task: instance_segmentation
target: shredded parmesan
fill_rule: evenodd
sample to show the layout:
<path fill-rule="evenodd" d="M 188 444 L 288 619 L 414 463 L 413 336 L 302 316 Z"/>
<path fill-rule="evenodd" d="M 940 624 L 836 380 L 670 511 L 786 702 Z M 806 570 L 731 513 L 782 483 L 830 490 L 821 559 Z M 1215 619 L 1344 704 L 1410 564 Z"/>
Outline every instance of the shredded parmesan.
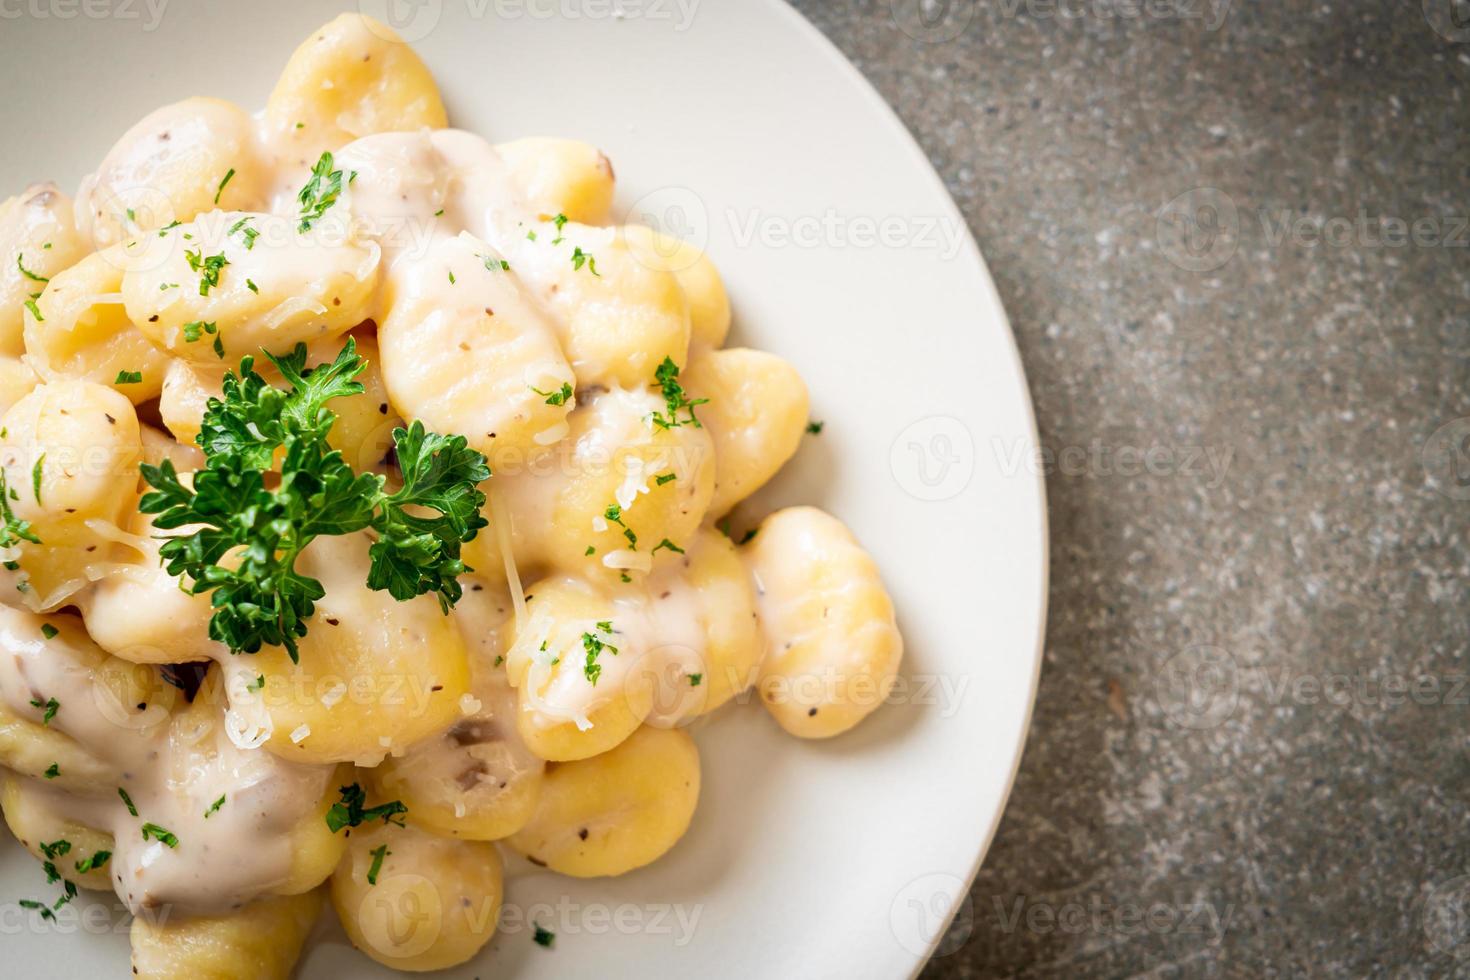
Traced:
<path fill-rule="evenodd" d="M 626 549 L 618 549 L 603 556 L 602 563 L 606 568 L 632 570 L 645 572 L 650 570 L 652 565 L 652 556 L 646 553 L 642 553 Z"/>
<path fill-rule="evenodd" d="M 488 495 L 494 528 L 505 569 L 507 580 L 515 610 L 516 623 L 518 627 L 526 621 L 526 604 L 522 583 L 514 560 L 511 522 L 511 518 L 502 498 L 492 479 Z"/>

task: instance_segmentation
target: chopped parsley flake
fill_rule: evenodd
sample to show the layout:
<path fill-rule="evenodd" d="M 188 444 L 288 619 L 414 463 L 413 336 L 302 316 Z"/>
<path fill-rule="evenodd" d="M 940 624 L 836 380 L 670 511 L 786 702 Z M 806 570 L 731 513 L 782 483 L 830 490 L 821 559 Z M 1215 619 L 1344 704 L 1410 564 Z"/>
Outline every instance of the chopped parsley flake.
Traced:
<path fill-rule="evenodd" d="M 217 323 L 213 321 L 193 321 L 184 324 L 182 328 L 184 340 L 191 343 L 198 341 L 204 334 L 213 335 L 217 333 Z"/>
<path fill-rule="evenodd" d="M 23 540 L 40 545 L 41 540 L 32 529 L 29 522 L 16 517 L 10 502 L 19 498 L 13 488 L 8 487 L 4 471 L 0 468 L 0 518 L 3 518 L 3 526 L 0 526 L 0 548 L 9 548 L 17 546 Z M 6 567 L 13 571 L 19 566 L 11 567 L 13 562 L 7 562 Z"/>
<path fill-rule="evenodd" d="M 333 155 L 324 151 L 313 169 L 311 176 L 297 197 L 302 209 L 299 218 L 298 232 L 304 233 L 334 205 L 340 195 L 343 184 L 341 170 L 333 170 Z"/>
<path fill-rule="evenodd" d="M 53 762 L 44 773 L 45 779 L 53 779 L 60 775 L 59 763 Z"/>
<path fill-rule="evenodd" d="M 22 254 L 17 254 L 16 261 L 17 267 L 24 277 L 33 281 L 42 283 L 49 282 L 49 277 L 42 276 L 32 272 L 24 267 Z"/>
<path fill-rule="evenodd" d="M 656 427 L 666 429 L 688 424 L 697 428 L 702 427 L 694 412 L 696 406 L 707 403 L 708 399 L 689 399 L 678 380 L 680 369 L 667 355 L 655 371 L 655 384 L 659 387 L 666 404 L 666 414 L 658 412 L 652 413 L 651 420 Z M 681 419 L 679 413 L 682 411 L 687 412 L 687 418 Z"/>
<path fill-rule="evenodd" d="M 672 472 L 668 473 L 655 476 L 655 484 L 658 486 L 662 486 L 676 479 L 676 474 Z"/>
<path fill-rule="evenodd" d="M 356 827 L 367 821 L 380 818 L 386 823 L 393 823 L 400 827 L 405 825 L 401 816 L 409 811 L 402 802 L 396 801 L 370 808 L 365 807 L 366 794 L 359 784 L 353 783 L 339 788 L 340 801 L 332 804 L 325 818 L 329 828 L 334 834 L 345 827 Z"/>
<path fill-rule="evenodd" d="M 622 532 L 628 541 L 631 549 L 636 551 L 637 541 L 637 536 L 624 522 L 621 516 L 621 509 L 617 504 L 607 506 L 603 516 L 606 520 L 622 527 Z"/>
<path fill-rule="evenodd" d="M 584 675 L 590 684 L 596 686 L 602 667 L 598 660 L 601 653 L 605 650 L 616 656 L 618 648 L 604 641 L 595 633 L 583 633 L 581 638 L 585 654 Z M 612 631 L 610 621 L 603 621 L 596 624 L 599 632 L 610 635 Z"/>
<path fill-rule="evenodd" d="M 43 467 L 46 454 L 42 453 L 37 459 L 32 470 L 32 478 L 33 496 L 39 506 L 42 502 L 42 490 Z"/>
<path fill-rule="evenodd" d="M 546 391 L 530 386 L 531 390 L 536 394 L 544 397 L 546 405 L 559 406 L 563 405 L 573 397 L 573 389 L 571 383 L 563 383 L 559 390 L 551 391 Z"/>
<path fill-rule="evenodd" d="M 662 549 L 666 549 L 679 554 L 684 554 L 685 550 L 675 544 L 667 538 L 664 538 L 651 550 L 650 554 L 655 553 Z"/>
<path fill-rule="evenodd" d="M 230 262 L 223 253 L 204 257 L 201 250 L 185 250 L 185 257 L 192 271 L 200 273 L 199 295 L 208 296 L 210 288 L 219 286 L 221 270 Z"/>
<path fill-rule="evenodd" d="M 110 851 L 104 850 L 99 850 L 90 856 L 74 864 L 78 873 L 84 874 L 101 868 L 106 865 L 112 855 Z"/>
<path fill-rule="evenodd" d="M 49 623 L 46 623 L 41 626 L 41 632 L 44 638 L 50 640 L 59 634 L 59 630 L 53 625 Z"/>
<path fill-rule="evenodd" d="M 222 794 L 218 799 L 213 802 L 209 808 L 205 811 L 204 818 L 207 819 L 214 813 L 219 811 L 226 801 L 226 794 Z"/>
<path fill-rule="evenodd" d="M 236 172 L 234 168 L 230 168 L 219 184 L 213 200 L 214 205 L 218 205 L 220 201 L 220 197 L 224 189 L 234 176 Z"/>
<path fill-rule="evenodd" d="M 690 687 L 699 687 L 702 681 L 702 673 L 696 673 L 687 675 Z"/>
<path fill-rule="evenodd" d="M 373 859 L 372 863 L 367 874 L 367 880 L 370 885 L 375 886 L 384 860 L 386 856 L 392 853 L 388 848 L 387 844 L 383 844 L 371 851 Z"/>
<path fill-rule="evenodd" d="M 249 227 L 247 223 L 253 220 L 254 216 L 248 215 L 243 217 L 230 227 L 228 234 L 241 234 L 247 250 L 252 250 L 254 243 L 260 232 L 256 229 Z"/>
<path fill-rule="evenodd" d="M 120 369 L 114 381 L 114 385 L 131 384 L 137 384 L 143 382 L 143 376 L 142 372 L 133 372 Z"/>
<path fill-rule="evenodd" d="M 125 789 L 119 787 L 118 792 L 119 796 L 125 804 L 131 816 L 138 817 L 139 813 L 130 796 Z"/>
<path fill-rule="evenodd" d="M 34 298 L 29 298 L 23 304 L 37 322 L 44 322 L 44 318 L 40 312 Z"/>
<path fill-rule="evenodd" d="M 808 422 L 805 431 L 809 434 L 818 435 L 822 432 L 825 422 L 821 421 L 812 420 Z"/>
<path fill-rule="evenodd" d="M 574 270 L 580 270 L 585 264 L 593 276 L 600 278 L 600 273 L 597 272 L 595 257 L 585 252 L 579 247 L 575 247 L 571 260 L 572 265 Z"/>
<path fill-rule="evenodd" d="M 179 843 L 177 837 L 165 828 L 150 822 L 143 825 L 141 829 L 142 837 L 145 841 L 152 838 L 172 849 L 176 849 Z"/>
<path fill-rule="evenodd" d="M 59 709 L 59 703 L 55 697 L 51 697 L 47 701 L 43 702 L 34 698 L 30 700 L 31 706 L 40 709 L 44 709 L 42 721 L 43 726 L 48 725 L 51 720 L 55 717 Z"/>
<path fill-rule="evenodd" d="M 545 929 L 538 924 L 534 924 L 534 934 L 533 939 L 535 943 L 545 948 L 551 948 L 555 939 L 555 934 L 550 931 Z"/>

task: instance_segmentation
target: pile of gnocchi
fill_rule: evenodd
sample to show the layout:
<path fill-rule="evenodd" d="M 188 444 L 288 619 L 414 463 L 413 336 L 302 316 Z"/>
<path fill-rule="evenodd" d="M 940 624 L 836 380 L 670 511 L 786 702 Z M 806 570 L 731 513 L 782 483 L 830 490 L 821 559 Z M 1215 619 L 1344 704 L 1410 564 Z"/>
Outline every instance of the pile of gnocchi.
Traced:
<path fill-rule="evenodd" d="M 287 977 L 327 901 L 357 948 L 381 964 L 413 972 L 467 962 L 493 936 L 503 893 L 501 844 L 544 869 L 577 877 L 622 875 L 664 856 L 689 827 L 700 793 L 700 760 L 689 726 L 728 702 L 754 695 L 788 733 L 824 739 L 852 728 L 886 698 L 903 654 L 892 605 L 872 560 L 838 520 L 808 506 L 777 511 L 735 542 L 727 515 L 794 455 L 809 426 L 807 389 L 791 365 L 764 351 L 723 348 L 732 314 L 719 274 L 701 250 L 645 227 L 611 223 L 614 169 L 598 149 L 570 140 L 530 138 L 496 145 L 452 128 L 427 67 L 388 27 L 354 13 L 325 24 L 294 52 L 261 114 L 197 97 L 152 112 L 120 138 L 72 200 L 51 184 L 34 186 L 0 206 L 0 800 L 7 826 L 43 865 L 22 905 L 40 921 L 54 919 L 81 889 L 113 890 L 131 913 L 132 974 L 142 978 Z M 380 541 L 374 529 L 320 532 L 294 555 L 294 571 L 319 591 L 297 642 L 236 650 L 215 627 L 223 590 L 170 573 L 163 548 L 190 528 L 162 527 L 144 477 L 166 466 L 186 488 L 218 450 L 217 414 L 252 359 L 268 386 L 287 386 L 279 358 L 304 348 L 308 376 L 350 349 L 363 361 L 355 387 L 328 402 L 330 448 L 355 471 L 399 487 L 405 426 L 460 438 L 492 474 L 472 489 L 481 527 L 465 532 L 452 602 L 428 593 L 404 599 L 367 584 Z M 262 457 L 260 494 L 291 482 L 289 451 Z M 420 913 L 407 930 L 394 914 L 408 902 Z"/>

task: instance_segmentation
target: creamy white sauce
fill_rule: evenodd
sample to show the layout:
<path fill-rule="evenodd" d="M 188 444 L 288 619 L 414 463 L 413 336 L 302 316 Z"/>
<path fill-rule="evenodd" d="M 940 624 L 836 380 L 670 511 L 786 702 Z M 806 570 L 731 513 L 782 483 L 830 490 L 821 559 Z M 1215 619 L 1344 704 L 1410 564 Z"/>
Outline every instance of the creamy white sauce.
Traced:
<path fill-rule="evenodd" d="M 40 721 L 30 699 L 55 697 L 63 706 L 50 725 L 116 769 L 118 784 L 79 794 L 40 786 L 45 807 L 115 836 L 111 873 L 118 893 L 134 911 L 168 903 L 185 913 L 214 914 L 237 907 L 288 879 L 292 859 L 286 834 L 328 791 L 333 767 L 292 764 L 259 747 L 272 735 L 269 716 L 251 686 L 256 673 L 248 656 L 229 656 L 199 636 L 200 656 L 213 658 L 229 702 L 210 711 L 110 704 L 86 658 L 60 638 L 44 641 L 34 615 L 0 607 L 0 696 L 20 716 Z M 344 172 L 342 196 L 313 233 L 324 241 L 337 233 L 374 242 L 380 251 L 362 271 L 378 277 L 380 297 L 408 283 L 446 306 L 454 283 L 414 279 L 408 270 L 439 244 L 468 232 L 512 260 L 532 304 L 565 335 L 566 325 L 550 302 L 568 257 L 544 247 L 556 233 L 547 216 L 535 213 L 521 202 L 507 166 L 489 143 L 470 133 L 447 130 L 373 135 L 338 149 L 333 167 Z M 636 585 L 616 591 L 610 634 L 589 622 L 520 622 L 520 643 L 537 647 L 525 707 L 541 725 L 573 720 L 581 724 L 640 670 L 657 679 L 652 724 L 673 726 L 695 713 L 704 696 L 688 679 L 704 670 L 706 638 L 698 597 L 684 575 L 684 561 L 665 561 Z M 408 750 L 429 777 L 453 781 L 468 795 L 507 783 L 543 765 L 514 734 L 517 697 L 500 662 L 509 617 L 525 610 L 510 541 L 551 521 L 560 473 L 553 467 L 494 478 L 492 492 L 501 538 L 515 595 L 469 587 L 455 615 L 471 649 L 473 682 L 459 722 Z M 598 416 L 574 445 L 564 441 L 565 428 L 548 429 L 537 442 L 580 456 L 614 453 L 624 442 L 647 437 L 645 415 L 659 403 L 647 392 L 592 392 L 577 410 Z M 260 206 L 272 214 L 294 219 L 311 164 L 270 141 L 258 116 L 253 132 Z M 109 218 L 97 187 L 122 184 L 145 162 L 146 148 L 108 161 L 81 185 L 75 208 L 86 228 Z M 583 632 L 594 632 L 618 651 L 600 655 L 601 674 L 595 687 L 580 669 L 563 669 L 546 684 L 551 657 L 583 662 Z M 357 567 L 317 569 L 333 597 L 365 589 Z M 202 215 L 212 248 L 239 249 L 227 232 L 240 214 Z M 161 114 L 149 124 L 198 139 L 210 124 Z M 616 495 L 621 506 L 634 508 L 651 474 L 631 473 Z M 138 600 L 176 585 L 160 573 L 132 582 Z M 145 821 L 165 827 L 179 838 L 177 850 L 141 836 Z M 274 312 L 284 318 L 311 317 L 321 312 L 311 305 Z M 115 790 L 128 791 L 140 814 L 132 817 Z M 526 234 L 533 229 L 549 241 L 534 246 Z"/>
<path fill-rule="evenodd" d="M 40 784 L 37 800 L 60 823 L 65 817 L 114 835 L 113 854 L 108 869 L 116 891 L 133 913 L 170 904 L 183 914 L 219 914 L 236 908 L 288 880 L 293 860 L 287 832 L 314 811 L 329 786 L 334 767 L 294 765 L 266 752 L 240 750 L 224 735 L 221 713 L 207 706 L 179 707 L 171 714 L 158 703 L 121 703 L 118 691 L 105 684 L 94 667 L 100 652 L 69 629 L 47 640 L 40 630 L 46 618 L 0 607 L 0 694 L 11 713 L 40 724 L 45 712 L 30 702 L 56 700 L 59 708 L 46 726 L 64 734 L 115 772 L 115 786 L 100 785 L 86 795 Z M 176 836 L 177 848 L 143 836 L 142 827 L 151 822 Z M 117 790 L 127 792 L 139 814 L 133 817 Z M 222 796 L 226 801 L 211 813 L 211 805 Z"/>

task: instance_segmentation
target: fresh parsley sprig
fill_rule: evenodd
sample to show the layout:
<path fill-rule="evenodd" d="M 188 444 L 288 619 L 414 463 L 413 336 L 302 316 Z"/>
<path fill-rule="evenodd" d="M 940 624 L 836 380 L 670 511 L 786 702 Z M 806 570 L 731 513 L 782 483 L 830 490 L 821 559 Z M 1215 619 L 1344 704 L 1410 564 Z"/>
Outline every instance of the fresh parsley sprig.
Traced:
<path fill-rule="evenodd" d="M 356 474 L 326 439 L 336 418 L 326 403 L 364 391 L 355 379 L 366 367 L 350 338 L 334 362 L 307 371 L 305 344 L 283 357 L 266 354 L 290 387 L 276 389 L 254 370 L 254 358 L 242 358 L 239 374 L 227 373 L 220 398 L 209 401 L 197 440 L 208 460 L 186 486 L 169 460 L 140 468 L 151 489 L 139 502 L 141 512 L 159 515 L 154 523 L 161 531 L 197 525 L 190 533 L 168 536 L 159 553 L 168 573 L 182 577 L 192 594 L 211 592 L 210 637 L 237 652 L 255 653 L 264 644 L 284 646 L 295 663 L 299 655 L 297 643 L 325 590 L 319 581 L 295 571 L 296 560 L 315 537 L 375 530 L 367 585 L 403 601 L 432 591 L 446 611 L 463 595 L 457 577 L 466 571 L 459 549 L 487 524 L 480 512 L 485 496 L 476 486 L 491 475 L 482 455 L 467 446 L 465 438 L 428 433 L 418 421 L 392 434 L 405 483 L 397 492 L 387 494 L 382 474 Z"/>

